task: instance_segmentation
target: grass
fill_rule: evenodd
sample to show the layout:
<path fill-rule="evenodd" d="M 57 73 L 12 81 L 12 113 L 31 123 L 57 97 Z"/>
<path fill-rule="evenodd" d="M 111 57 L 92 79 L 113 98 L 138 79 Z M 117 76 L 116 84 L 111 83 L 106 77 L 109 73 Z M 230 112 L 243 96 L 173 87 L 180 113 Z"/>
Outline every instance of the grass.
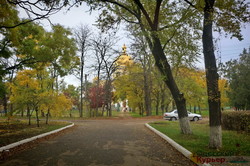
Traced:
<path fill-rule="evenodd" d="M 50 121 L 48 125 L 44 124 L 46 123 L 42 121 L 40 123 L 40 127 L 37 127 L 34 121 L 33 121 L 32 125 L 28 125 L 28 122 L 25 120 L 20 120 L 16 119 L 6 120 L 1 118 L 0 121 L 0 147 L 31 137 L 44 133 L 69 125 L 70 124 L 66 122 L 62 122 Z"/>
<path fill-rule="evenodd" d="M 200 154 L 208 156 L 250 156 L 250 134 L 248 133 L 240 133 L 235 131 L 223 130 L 222 132 L 222 136 L 223 146 L 221 149 L 217 150 L 210 149 L 208 148 L 209 136 L 209 127 L 207 123 L 200 123 L 203 121 L 197 122 L 199 123 L 193 122 L 191 122 L 192 132 L 193 130 L 193 135 L 184 135 L 180 133 L 179 125 L 178 122 L 175 122 L 165 121 L 163 122 L 158 122 L 150 123 L 150 125 L 165 134 L 179 144 L 194 154 Z"/>
<path fill-rule="evenodd" d="M 139 118 L 143 116 L 136 112 L 129 112 L 130 116 L 134 118 Z"/>
<path fill-rule="evenodd" d="M 129 112 L 131 116 L 132 117 L 136 118 L 145 117 L 146 116 L 146 112 L 144 112 L 143 116 L 138 113 L 140 112 L 136 111 L 134 112 Z M 162 116 L 162 112 L 160 111 L 159 110 L 158 115 L 156 115 L 156 111 L 152 110 L 152 112 L 151 116 Z"/>

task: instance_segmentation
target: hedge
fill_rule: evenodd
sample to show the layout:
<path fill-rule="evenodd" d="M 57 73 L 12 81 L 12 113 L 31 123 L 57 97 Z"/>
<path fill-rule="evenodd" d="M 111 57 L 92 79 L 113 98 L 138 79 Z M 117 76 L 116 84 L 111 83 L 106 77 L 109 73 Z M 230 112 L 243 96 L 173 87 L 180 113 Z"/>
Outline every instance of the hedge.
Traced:
<path fill-rule="evenodd" d="M 226 112 L 222 112 L 222 125 L 223 129 L 231 130 L 244 131 L 250 133 L 250 111 L 224 111 Z"/>

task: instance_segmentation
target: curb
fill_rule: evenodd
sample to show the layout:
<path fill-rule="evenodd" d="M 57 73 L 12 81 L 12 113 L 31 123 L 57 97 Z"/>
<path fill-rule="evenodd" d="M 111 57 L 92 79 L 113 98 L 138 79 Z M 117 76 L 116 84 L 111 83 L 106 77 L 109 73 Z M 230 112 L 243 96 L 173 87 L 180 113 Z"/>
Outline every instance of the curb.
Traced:
<path fill-rule="evenodd" d="M 187 158 L 191 160 L 192 162 L 191 158 L 193 154 L 189 151 L 183 147 L 167 136 L 161 132 L 152 127 L 147 123 L 146 122 L 145 126 L 159 136 L 163 139 L 165 140 L 172 146 L 181 153 Z M 206 163 L 207 164 L 202 164 L 202 166 L 211 166 L 210 164 Z"/>
<path fill-rule="evenodd" d="M 8 150 L 21 145 L 35 140 L 49 135 L 59 132 L 63 130 L 74 126 L 74 123 L 72 123 L 72 124 L 58 129 L 45 133 L 29 138 L 13 143 L 2 147 L 0 147 L 0 152 L 7 151 L 8 151 Z"/>

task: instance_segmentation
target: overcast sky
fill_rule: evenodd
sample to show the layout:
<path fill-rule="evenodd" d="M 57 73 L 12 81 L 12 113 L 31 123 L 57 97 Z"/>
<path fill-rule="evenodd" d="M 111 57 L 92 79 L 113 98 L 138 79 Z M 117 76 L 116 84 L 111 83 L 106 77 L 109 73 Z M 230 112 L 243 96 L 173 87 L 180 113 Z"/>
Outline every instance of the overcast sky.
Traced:
<path fill-rule="evenodd" d="M 91 25 L 95 24 L 95 21 L 98 16 L 99 12 L 97 11 L 91 13 L 91 16 L 88 11 L 88 7 L 83 4 L 82 6 L 78 7 L 73 7 L 69 12 L 65 9 L 62 10 L 54 15 L 50 16 L 50 21 L 54 24 L 58 23 L 66 27 L 70 28 L 74 28 L 80 25 L 81 24 L 87 24 Z M 217 42 L 216 46 L 217 50 L 215 51 L 216 57 L 222 56 L 221 57 L 222 62 L 229 61 L 230 59 L 234 59 L 238 58 L 239 54 L 242 52 L 243 48 L 249 48 L 250 46 L 250 25 L 248 24 L 245 29 L 242 29 L 242 32 L 244 40 L 242 41 L 238 41 L 237 39 L 233 38 L 234 39 L 227 38 L 223 36 L 219 36 L 220 40 Z M 121 48 L 123 44 L 125 44 L 129 46 L 129 41 L 125 32 L 123 31 L 119 33 L 119 35 L 121 40 L 117 43 Z M 41 22 L 45 28 L 46 29 L 50 30 L 51 29 L 50 25 L 48 21 L 44 20 L 45 21 L 41 21 Z M 67 82 L 72 82 L 73 80 L 73 84 L 77 85 L 79 83 L 75 78 L 71 77 L 66 79 Z M 198 64 L 198 66 L 204 68 L 203 58 L 201 56 L 201 63 Z M 25 16 L 24 12 L 20 11 L 21 17 Z M 215 33 L 214 37 L 219 37 Z M 129 48 L 128 46 L 128 50 L 129 52 Z"/>

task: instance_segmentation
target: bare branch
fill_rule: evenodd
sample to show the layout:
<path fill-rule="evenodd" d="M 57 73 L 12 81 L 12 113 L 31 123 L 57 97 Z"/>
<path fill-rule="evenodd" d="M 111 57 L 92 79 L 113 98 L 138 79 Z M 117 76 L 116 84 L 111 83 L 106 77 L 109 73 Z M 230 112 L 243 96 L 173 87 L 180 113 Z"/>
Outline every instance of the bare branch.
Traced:
<path fill-rule="evenodd" d="M 188 0 L 183 0 L 190 5 L 192 7 L 196 9 L 198 8 L 192 3 Z"/>

